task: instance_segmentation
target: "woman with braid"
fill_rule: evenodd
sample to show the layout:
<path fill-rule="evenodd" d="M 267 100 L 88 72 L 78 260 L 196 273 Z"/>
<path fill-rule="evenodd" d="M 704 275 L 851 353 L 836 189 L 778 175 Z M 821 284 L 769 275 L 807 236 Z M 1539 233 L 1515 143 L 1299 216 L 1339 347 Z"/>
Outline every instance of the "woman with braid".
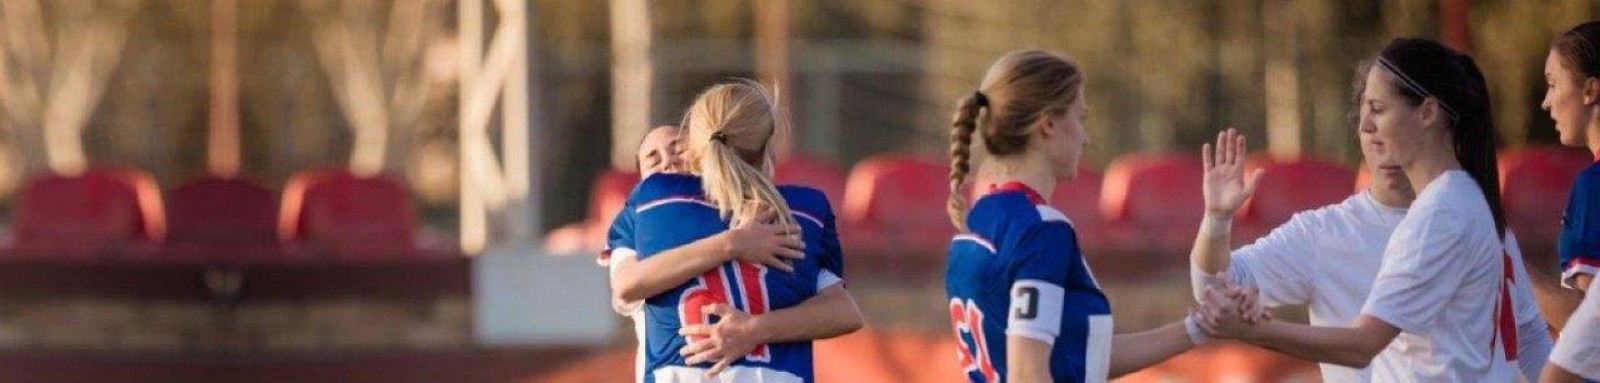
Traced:
<path fill-rule="evenodd" d="M 1074 177 L 1082 150 L 1089 140 L 1084 128 L 1083 74 L 1072 60 L 1059 54 L 1035 50 L 1011 52 L 992 65 L 976 93 L 960 101 L 951 132 L 951 185 L 948 211 L 959 232 L 950 244 L 945 281 L 952 323 L 966 376 L 973 382 L 1100 382 L 1155 364 L 1193 347 L 1205 339 L 1191 319 L 1136 334 L 1114 335 L 1111 308 L 1082 255 L 1071 220 L 1047 203 L 1055 184 Z M 970 170 L 970 148 L 977 140 L 989 155 L 980 165 L 995 184 L 977 186 L 986 192 L 968 207 L 961 196 Z M 1254 300 L 1247 294 L 1231 294 L 1237 303 Z"/>

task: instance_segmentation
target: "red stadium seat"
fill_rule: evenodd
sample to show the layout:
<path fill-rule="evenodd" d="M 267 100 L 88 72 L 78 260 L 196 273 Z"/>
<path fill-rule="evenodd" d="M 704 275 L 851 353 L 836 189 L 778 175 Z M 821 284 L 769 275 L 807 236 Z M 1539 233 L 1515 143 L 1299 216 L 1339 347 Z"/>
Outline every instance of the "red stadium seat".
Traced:
<path fill-rule="evenodd" d="M 603 172 L 595 179 L 589 203 L 589 215 L 586 221 L 586 228 L 587 238 L 585 247 L 597 251 L 604 247 L 606 240 L 606 236 L 615 217 L 624 207 L 631 192 L 640 181 L 642 177 L 637 173 L 608 170 Z"/>
<path fill-rule="evenodd" d="M 205 177 L 190 182 L 172 190 L 169 215 L 171 227 L 167 240 L 168 244 L 243 247 L 269 247 L 276 244 L 276 232 L 277 208 L 274 194 L 269 190 L 246 180 L 234 178 Z"/>
<path fill-rule="evenodd" d="M 860 251 L 886 256 L 924 260 L 940 260 L 955 230 L 948 217 L 945 208 L 948 195 L 948 168 L 940 163 L 906 156 L 884 155 L 865 159 L 854 167 L 849 176 L 840 216 L 842 223 L 841 237 L 848 252 Z"/>
<path fill-rule="evenodd" d="M 1245 243 L 1284 223 L 1296 213 L 1339 202 L 1350 196 L 1350 191 L 1340 186 L 1355 183 L 1355 176 L 1351 171 L 1336 163 L 1313 159 L 1275 160 L 1265 159 L 1254 162 L 1251 167 L 1264 170 L 1263 177 L 1254 195 L 1244 206 L 1240 212 L 1242 230 L 1235 243 Z"/>
<path fill-rule="evenodd" d="M 392 260 L 412 258 L 432 258 L 445 252 L 423 251 L 416 246 L 416 225 L 412 206 L 407 190 L 397 182 L 384 176 L 362 177 L 341 169 L 302 172 L 293 177 L 285 188 L 278 230 L 279 238 L 286 241 L 327 247 L 336 254 L 347 259 L 372 260 Z"/>
<path fill-rule="evenodd" d="M 816 158 L 795 154 L 780 162 L 775 169 L 775 179 L 780 184 L 791 184 L 807 186 L 823 191 L 831 203 L 837 204 L 843 195 L 845 186 L 845 174 L 831 163 Z"/>
<path fill-rule="evenodd" d="M 15 241 L 11 255 L 48 257 L 57 259 L 93 256 L 97 254 L 160 240 L 165 234 L 165 218 L 162 209 L 160 191 L 152 177 L 144 172 L 127 169 L 96 168 L 77 175 L 45 175 L 33 180 L 21 191 L 13 218 Z"/>
<path fill-rule="evenodd" d="M 1101 208 L 1107 219 L 1119 232 L 1136 236 L 1133 240 L 1144 245 L 1142 250 L 1161 255 L 1156 259 L 1181 261 L 1185 257 L 1172 257 L 1173 254 L 1186 253 L 1190 248 L 1204 210 L 1204 205 L 1201 187 L 1204 170 L 1199 158 L 1189 153 L 1171 153 L 1167 154 L 1131 154 L 1116 159 L 1108 166 L 1102 189 Z M 1151 270 L 1146 264 L 1142 269 Z"/>
<path fill-rule="evenodd" d="M 1560 231 L 1560 220 L 1567 204 L 1571 188 L 1578 172 L 1595 161 L 1588 153 L 1578 150 L 1549 147 L 1529 147 L 1516 150 L 1507 151 L 1500 154 L 1499 172 L 1503 206 L 1506 210 L 1508 223 L 1516 233 L 1520 243 L 1526 246 L 1552 246 Z"/>

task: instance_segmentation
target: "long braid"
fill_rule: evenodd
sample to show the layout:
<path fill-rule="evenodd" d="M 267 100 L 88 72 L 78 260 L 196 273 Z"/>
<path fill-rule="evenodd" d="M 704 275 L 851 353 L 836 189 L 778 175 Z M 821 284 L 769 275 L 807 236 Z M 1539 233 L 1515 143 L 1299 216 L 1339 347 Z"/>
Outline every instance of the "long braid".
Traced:
<path fill-rule="evenodd" d="M 951 145 L 949 151 L 951 159 L 951 169 L 949 179 L 950 191 L 947 203 L 947 211 L 954 226 L 961 232 L 968 231 L 965 223 L 966 207 L 966 198 L 961 187 L 965 184 L 970 171 L 970 164 L 972 137 L 977 128 L 977 120 L 985 102 L 981 93 L 976 93 L 961 100 L 952 122 L 950 133 Z"/>

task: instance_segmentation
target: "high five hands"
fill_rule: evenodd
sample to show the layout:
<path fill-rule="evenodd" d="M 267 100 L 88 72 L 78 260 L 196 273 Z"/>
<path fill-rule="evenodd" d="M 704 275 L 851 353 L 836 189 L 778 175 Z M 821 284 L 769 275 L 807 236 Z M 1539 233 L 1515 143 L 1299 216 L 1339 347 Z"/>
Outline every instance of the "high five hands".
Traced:
<path fill-rule="evenodd" d="M 1202 145 L 1202 158 L 1204 169 L 1203 192 L 1207 217 L 1228 220 L 1255 191 L 1262 177 L 1260 169 L 1255 171 L 1246 179 L 1244 168 L 1247 149 L 1247 139 L 1231 127 L 1218 134 L 1215 145 L 1209 144 Z"/>
<path fill-rule="evenodd" d="M 1196 324 L 1212 338 L 1240 339 L 1253 332 L 1255 326 L 1272 320 L 1272 314 L 1258 303 L 1258 290 L 1252 287 L 1241 287 L 1229 281 L 1225 274 L 1205 277 L 1204 290 L 1200 303 L 1195 309 L 1194 315 Z"/>

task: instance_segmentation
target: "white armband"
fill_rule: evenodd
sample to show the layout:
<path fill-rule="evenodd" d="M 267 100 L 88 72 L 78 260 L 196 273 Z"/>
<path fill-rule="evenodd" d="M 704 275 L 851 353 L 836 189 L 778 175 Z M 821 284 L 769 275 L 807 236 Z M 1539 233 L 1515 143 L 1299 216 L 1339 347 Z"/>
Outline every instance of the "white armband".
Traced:
<path fill-rule="evenodd" d="M 1065 291 L 1061 286 L 1041 280 L 1019 280 L 1014 282 L 1010 290 L 1010 308 L 1008 312 L 1008 323 L 1006 334 L 1023 336 L 1053 345 L 1060 331 L 1064 304 Z"/>

